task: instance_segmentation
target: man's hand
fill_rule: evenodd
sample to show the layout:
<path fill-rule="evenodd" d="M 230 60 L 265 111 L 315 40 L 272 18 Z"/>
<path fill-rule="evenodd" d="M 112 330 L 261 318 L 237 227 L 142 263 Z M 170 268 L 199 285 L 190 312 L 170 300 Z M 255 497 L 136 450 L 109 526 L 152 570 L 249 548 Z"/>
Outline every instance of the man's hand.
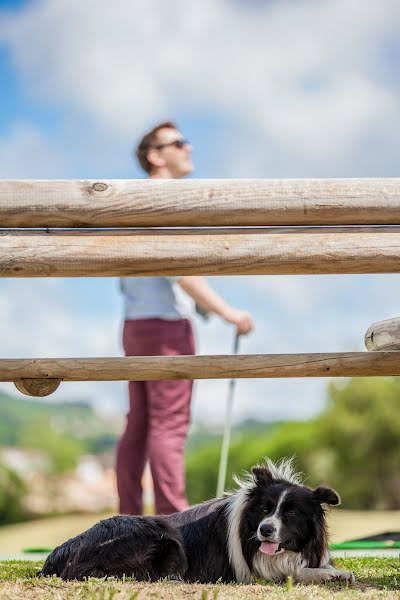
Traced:
<path fill-rule="evenodd" d="M 226 321 L 235 325 L 236 325 L 238 335 L 245 335 L 249 333 L 254 329 L 254 325 L 251 314 L 247 311 L 236 309 L 230 309 L 228 313 L 225 317 Z"/>
<path fill-rule="evenodd" d="M 217 314 L 227 322 L 236 325 L 238 335 L 242 335 L 250 333 L 254 328 L 254 324 L 250 313 L 246 311 L 235 308 L 228 304 L 213 290 L 204 277 L 198 276 L 182 276 L 177 282 L 187 294 L 189 294 L 202 309 L 209 312 Z"/>

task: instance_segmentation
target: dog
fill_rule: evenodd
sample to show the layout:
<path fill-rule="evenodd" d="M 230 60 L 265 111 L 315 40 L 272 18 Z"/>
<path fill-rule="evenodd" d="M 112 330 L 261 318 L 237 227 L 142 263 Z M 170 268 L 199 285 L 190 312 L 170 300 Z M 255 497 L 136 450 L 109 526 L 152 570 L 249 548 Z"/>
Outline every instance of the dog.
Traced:
<path fill-rule="evenodd" d="M 86 531 L 60 545 L 48 556 L 42 569 L 38 575 L 56 575 L 65 580 L 83 580 L 89 577 L 103 578 L 112 576 L 116 577 L 133 576 L 139 581 L 155 581 L 168 577 L 181 578 L 187 569 L 187 561 L 180 530 L 161 517 L 133 517 L 121 515 L 101 521 Z"/>
<path fill-rule="evenodd" d="M 244 479 L 235 478 L 238 488 L 222 498 L 209 500 L 179 513 L 158 517 L 117 516 L 101 521 L 85 532 L 69 540 L 54 550 L 46 560 L 39 575 L 57 575 L 66 580 L 73 579 L 81 580 L 87 577 L 131 576 L 138 580 L 154 581 L 166 577 L 180 581 L 206 583 L 225 582 L 250 583 L 259 578 L 282 582 L 290 576 L 294 581 L 304 583 L 337 580 L 353 582 L 355 577 L 351 571 L 336 569 L 330 560 L 325 512 L 326 507 L 340 504 L 340 498 L 334 490 L 328 487 L 309 488 L 303 484 L 299 475 L 295 473 L 290 459 L 276 464 L 269 460 L 262 465 L 253 467 Z"/>

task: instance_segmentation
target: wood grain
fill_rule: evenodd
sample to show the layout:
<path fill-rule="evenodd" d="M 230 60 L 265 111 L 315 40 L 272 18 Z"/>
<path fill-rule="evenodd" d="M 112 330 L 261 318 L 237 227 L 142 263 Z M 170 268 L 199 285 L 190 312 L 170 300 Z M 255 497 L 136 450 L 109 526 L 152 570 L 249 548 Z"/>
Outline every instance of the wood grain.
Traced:
<path fill-rule="evenodd" d="M 108 230 L 64 231 L 58 230 L 40 231 L 12 230 L 0 232 L 0 277 L 37 277 L 146 276 L 198 274 L 203 275 L 307 274 L 392 273 L 400 272 L 400 226 L 381 227 L 343 227 L 233 229 L 227 230 L 210 229 L 206 230 Z"/>
<path fill-rule="evenodd" d="M 47 396 L 53 393 L 59 386 L 61 382 L 60 379 L 28 378 L 24 378 L 15 381 L 15 387 L 23 394 L 35 397 L 42 397 Z"/>
<path fill-rule="evenodd" d="M 365 335 L 365 345 L 369 351 L 388 350 L 400 350 L 400 317 L 397 317 L 377 322 L 371 325 L 368 329 Z"/>
<path fill-rule="evenodd" d="M 58 379 L 64 381 L 75 381 L 148 380 L 260 378 L 305 377 L 344 377 L 400 375 L 400 352 L 354 352 L 352 353 L 306 353 L 296 354 L 228 355 L 168 356 L 140 357 L 15 359 L 0 359 L 0 381 L 4 382 L 25 379 Z"/>
<path fill-rule="evenodd" d="M 400 224 L 400 178 L 387 178 L 383 179 L 326 179 L 280 180 L 255 179 L 217 180 L 8 180 L 0 181 L 0 227 L 127 227 L 170 226 L 227 226 Z"/>

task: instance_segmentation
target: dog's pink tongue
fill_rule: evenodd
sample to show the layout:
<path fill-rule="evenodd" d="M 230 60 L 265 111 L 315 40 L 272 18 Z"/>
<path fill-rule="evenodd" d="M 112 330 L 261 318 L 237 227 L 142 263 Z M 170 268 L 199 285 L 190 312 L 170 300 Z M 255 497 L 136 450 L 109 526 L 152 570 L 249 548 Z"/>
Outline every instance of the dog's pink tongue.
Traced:
<path fill-rule="evenodd" d="M 260 551 L 265 554 L 269 555 L 273 555 L 278 549 L 279 543 L 267 542 L 262 542 L 260 547 Z"/>

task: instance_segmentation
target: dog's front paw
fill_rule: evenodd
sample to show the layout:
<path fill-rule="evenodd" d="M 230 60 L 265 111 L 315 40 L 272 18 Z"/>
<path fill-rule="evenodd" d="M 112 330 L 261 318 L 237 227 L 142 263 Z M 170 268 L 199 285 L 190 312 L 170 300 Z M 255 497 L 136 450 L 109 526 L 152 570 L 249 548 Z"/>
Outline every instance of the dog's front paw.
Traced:
<path fill-rule="evenodd" d="M 301 583 L 324 583 L 332 581 L 345 581 L 349 583 L 354 583 L 355 577 L 351 571 L 343 570 L 339 570 L 329 566 L 330 567 L 318 568 L 301 568 L 297 575 L 296 580 Z"/>
<path fill-rule="evenodd" d="M 353 572 L 351 571 L 334 569 L 333 567 L 332 572 L 333 570 L 332 580 L 347 581 L 345 582 L 354 583 L 355 581 L 355 576 Z"/>

